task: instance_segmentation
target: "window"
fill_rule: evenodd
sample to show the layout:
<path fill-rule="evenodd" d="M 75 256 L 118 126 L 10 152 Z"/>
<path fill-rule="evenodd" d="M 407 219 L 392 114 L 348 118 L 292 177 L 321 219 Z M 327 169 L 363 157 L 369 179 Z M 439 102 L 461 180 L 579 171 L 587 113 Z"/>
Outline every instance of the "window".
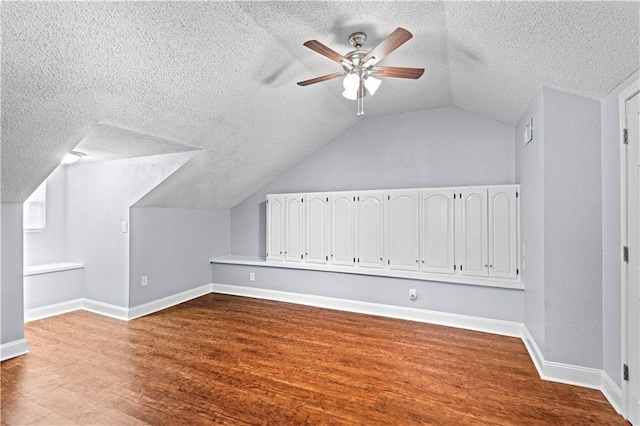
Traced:
<path fill-rule="evenodd" d="M 23 231 L 44 231 L 46 227 L 46 181 L 44 181 L 25 202 L 23 206 Z"/>

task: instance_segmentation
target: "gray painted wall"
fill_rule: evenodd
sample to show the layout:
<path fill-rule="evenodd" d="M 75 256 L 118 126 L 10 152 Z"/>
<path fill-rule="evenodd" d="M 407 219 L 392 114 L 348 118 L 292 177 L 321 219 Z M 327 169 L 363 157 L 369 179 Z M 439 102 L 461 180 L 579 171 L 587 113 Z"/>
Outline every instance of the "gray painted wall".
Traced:
<path fill-rule="evenodd" d="M 121 160 L 87 163 L 77 163 L 67 167 L 67 236 L 68 260 L 84 263 L 84 278 L 83 297 L 94 300 L 123 307 L 128 307 L 129 290 L 129 233 L 121 233 L 121 221 L 129 221 L 129 207 L 188 160 L 194 153 L 187 152 Z"/>
<path fill-rule="evenodd" d="M 129 307 L 132 307 L 210 283 L 212 279 L 209 258 L 228 255 L 230 246 L 230 210 L 209 210 L 158 208 L 130 208 L 131 226 Z M 142 275 L 148 276 L 148 284 L 145 288 L 140 285 Z"/>
<path fill-rule="evenodd" d="M 212 282 L 217 283 L 260 288 L 289 292 L 315 295 L 422 309 L 503 320 L 523 322 L 523 290 L 518 290 L 404 279 L 329 272 L 240 265 L 212 264 Z M 418 295 L 418 300 L 414 302 L 409 301 L 409 288 L 416 288 Z M 249 272 L 255 272 L 255 282 L 249 282 Z"/>
<path fill-rule="evenodd" d="M 297 192 L 500 184 L 514 183 L 514 160 L 513 127 L 469 112 L 456 107 L 446 107 L 363 120 L 262 188 L 231 210 L 231 253 L 236 255 L 265 257 L 265 199 L 267 193 Z M 254 285 L 263 288 L 405 306 L 490 318 L 523 321 L 524 303 L 523 291 L 434 282 L 323 272 L 261 267 L 255 283 L 248 283 L 249 271 L 258 267 L 213 264 L 212 268 L 213 282 L 236 285 Z M 419 302 L 409 303 L 408 287 L 419 289 Z"/>
<path fill-rule="evenodd" d="M 640 77 L 640 72 L 636 71 L 601 101 L 601 139 L 602 173 L 602 303 L 603 359 L 603 370 L 621 387 L 621 307 L 620 260 L 621 253 L 620 230 L 620 169 L 619 158 L 620 152 L 619 129 L 619 116 L 618 95 Z"/>
<path fill-rule="evenodd" d="M 543 90 L 541 89 L 532 100 L 521 118 L 515 126 L 515 157 L 516 181 L 520 183 L 522 195 L 521 200 L 521 220 L 522 260 L 522 276 L 525 286 L 524 302 L 525 308 L 525 323 L 532 336 L 543 353 L 545 348 L 545 289 L 544 285 L 545 257 L 544 245 L 545 241 L 544 223 L 544 137 Z M 533 118 L 533 140 L 525 146 L 523 140 L 524 129 L 530 118 Z"/>
<path fill-rule="evenodd" d="M 58 166 L 47 179 L 46 222 L 46 229 L 42 231 L 24 233 L 24 262 L 25 266 L 30 266 L 34 265 L 58 262 L 67 260 L 66 214 L 66 166 Z"/>
<path fill-rule="evenodd" d="M 547 88 L 541 88 L 515 127 L 516 175 L 522 189 L 521 214 L 525 293 L 525 323 L 546 360 L 595 368 L 602 368 L 602 291 L 601 278 L 602 256 L 602 215 L 600 147 L 600 107 L 599 102 Z M 524 125 L 532 116 L 534 120 L 534 141 L 523 147 Z"/>
<path fill-rule="evenodd" d="M 51 273 L 32 275 L 24 277 L 24 309 L 32 309 L 78 299 L 83 297 L 83 269 L 76 269 L 74 270 L 60 271 Z"/>
<path fill-rule="evenodd" d="M 0 297 L 1 310 L 0 325 L 0 343 L 3 344 L 24 338 L 23 277 L 23 233 L 22 204 L 1 203 L 0 208 Z"/>
<path fill-rule="evenodd" d="M 236 206 L 231 211 L 231 253 L 237 255 L 265 257 L 265 198 L 268 193 L 329 191 L 346 190 L 502 184 L 514 183 L 513 127 L 455 107 L 446 107 L 401 114 L 365 119 L 349 129 Z"/>
<path fill-rule="evenodd" d="M 602 369 L 602 210 L 600 136 L 600 102 L 550 89 L 544 87 L 544 209 L 545 344 L 545 360 Z"/>

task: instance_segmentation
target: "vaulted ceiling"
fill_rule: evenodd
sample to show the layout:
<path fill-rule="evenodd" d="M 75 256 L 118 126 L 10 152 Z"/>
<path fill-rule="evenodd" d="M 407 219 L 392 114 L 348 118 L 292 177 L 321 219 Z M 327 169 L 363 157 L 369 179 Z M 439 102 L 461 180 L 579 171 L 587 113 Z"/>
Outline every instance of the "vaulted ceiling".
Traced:
<path fill-rule="evenodd" d="M 398 26 L 408 29 L 415 37 L 385 59 L 379 65 L 423 67 L 427 70 L 420 80 L 385 79 L 376 95 L 364 98 L 367 117 L 452 105 L 510 124 L 516 121 L 541 85 L 599 100 L 639 66 L 639 3 L 633 2 L 124 2 L 2 2 L 2 134 L 1 169 L 3 202 L 22 202 L 74 147 L 84 148 L 88 159 L 109 159 L 198 149 L 194 158 L 142 199 L 140 205 L 203 208 L 229 208 L 357 122 L 355 102 L 342 98 L 340 79 L 305 87 L 296 86 L 295 82 L 341 70 L 338 65 L 301 45 L 305 40 L 316 39 L 343 54 L 351 50 L 348 35 L 362 30 L 369 36 L 364 48 L 373 48 Z"/>

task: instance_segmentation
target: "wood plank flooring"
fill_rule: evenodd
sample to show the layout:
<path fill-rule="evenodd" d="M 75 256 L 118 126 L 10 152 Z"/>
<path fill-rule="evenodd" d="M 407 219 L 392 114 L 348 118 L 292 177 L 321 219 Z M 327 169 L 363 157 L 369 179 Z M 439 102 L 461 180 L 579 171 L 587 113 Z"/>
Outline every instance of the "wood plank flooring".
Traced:
<path fill-rule="evenodd" d="M 436 424 L 440 425 L 539 424 L 575 424 L 626 425 L 599 391 L 541 381 L 520 339 L 431 325 L 247 298 L 211 294 L 149 316 L 125 322 L 82 311 L 75 312 L 26 324 L 26 335 L 31 347 L 30 354 L 1 363 L 1 423 L 9 425 L 34 424 L 174 425 L 181 424 L 195 425 L 216 423 L 293 425 L 306 424 Z"/>

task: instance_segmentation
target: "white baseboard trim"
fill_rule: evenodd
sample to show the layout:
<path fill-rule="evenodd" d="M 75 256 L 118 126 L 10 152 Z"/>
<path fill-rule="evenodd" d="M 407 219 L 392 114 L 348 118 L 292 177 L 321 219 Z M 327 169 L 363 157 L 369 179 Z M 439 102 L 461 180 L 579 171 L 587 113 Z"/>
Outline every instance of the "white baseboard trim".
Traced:
<path fill-rule="evenodd" d="M 516 337 L 522 337 L 522 324 L 517 322 L 499 320 L 411 308 L 352 300 L 334 298 L 314 295 L 287 292 L 249 287 L 212 283 L 212 292 L 217 293 L 257 298 L 305 305 L 331 309 L 394 318 L 433 324 Z"/>
<path fill-rule="evenodd" d="M 128 309 L 124 307 L 119 306 L 88 299 L 83 299 L 82 309 L 91 312 L 110 317 L 121 320 L 128 320 Z"/>
<path fill-rule="evenodd" d="M 127 321 L 147 315 L 213 292 L 212 291 L 212 284 L 207 284 L 202 286 L 140 305 L 131 308 L 127 308 L 115 305 L 89 299 L 78 299 L 37 308 L 25 310 L 25 323 L 82 309 L 87 311 L 121 320 Z"/>
<path fill-rule="evenodd" d="M 4 361 L 28 353 L 30 348 L 25 338 L 6 343 L 0 346 L 0 361 Z"/>
<path fill-rule="evenodd" d="M 128 311 L 128 318 L 129 320 L 137 318 L 174 306 L 204 295 L 208 294 L 212 292 L 212 284 L 208 284 L 160 299 L 130 308 Z"/>
<path fill-rule="evenodd" d="M 538 372 L 539 376 L 544 380 L 562 383 L 600 390 L 602 389 L 602 370 L 548 361 L 545 360 L 543 355 L 526 326 L 523 326 L 523 334 L 522 339 Z"/>
<path fill-rule="evenodd" d="M 43 307 L 28 309 L 24 311 L 24 319 L 25 323 L 42 319 L 74 311 L 82 308 L 83 304 L 83 298 L 73 300 L 45 306 Z"/>
<path fill-rule="evenodd" d="M 604 370 L 602 373 L 602 387 L 601 391 L 609 402 L 611 404 L 618 414 L 622 415 L 622 391 Z"/>

